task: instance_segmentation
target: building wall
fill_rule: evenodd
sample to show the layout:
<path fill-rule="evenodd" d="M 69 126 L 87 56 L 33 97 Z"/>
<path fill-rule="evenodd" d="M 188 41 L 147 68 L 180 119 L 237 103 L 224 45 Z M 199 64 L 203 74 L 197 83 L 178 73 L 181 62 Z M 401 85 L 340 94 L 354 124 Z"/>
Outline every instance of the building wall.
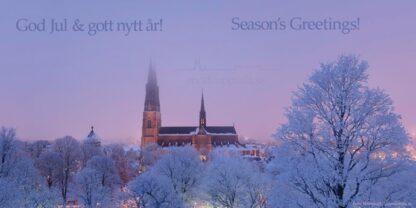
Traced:
<path fill-rule="evenodd" d="M 212 135 L 212 144 L 217 145 L 218 145 L 225 144 L 223 145 L 229 144 L 233 144 L 238 143 L 238 135 Z"/>
<path fill-rule="evenodd" d="M 159 133 L 159 129 L 161 125 L 161 113 L 157 111 L 145 111 L 143 112 L 142 131 L 141 146 L 143 147 L 149 144 L 152 144 L 157 142 L 158 135 Z M 150 125 L 149 127 L 149 123 L 150 121 Z"/>
<path fill-rule="evenodd" d="M 198 134 L 193 136 L 193 146 L 201 153 L 205 155 L 212 151 L 212 145 L 211 136 L 206 134 L 200 135 L 199 136 Z"/>
<path fill-rule="evenodd" d="M 157 143 L 160 145 L 164 146 L 168 146 L 172 145 L 177 146 L 181 146 L 185 144 L 191 144 L 192 142 L 192 135 L 166 135 L 160 134 L 158 137 Z"/>
<path fill-rule="evenodd" d="M 222 146 L 222 145 L 226 146 L 230 144 L 238 144 L 238 135 L 220 135 L 202 134 L 197 134 L 189 135 L 191 134 L 181 135 L 166 135 L 160 134 L 157 139 L 157 143 L 161 146 L 182 146 L 190 144 L 194 147 L 200 152 L 205 155 L 212 151 L 215 146 Z"/>

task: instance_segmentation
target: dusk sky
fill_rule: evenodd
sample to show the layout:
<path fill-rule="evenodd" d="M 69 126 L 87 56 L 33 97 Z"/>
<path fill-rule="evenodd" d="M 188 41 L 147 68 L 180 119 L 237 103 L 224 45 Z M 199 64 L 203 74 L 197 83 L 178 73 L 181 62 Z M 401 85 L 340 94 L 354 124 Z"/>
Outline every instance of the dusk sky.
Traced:
<path fill-rule="evenodd" d="M 1 0 L 0 8 L 0 126 L 15 127 L 19 138 L 28 140 L 41 139 L 53 139 L 68 135 L 81 139 L 86 137 L 92 124 L 98 133 L 106 142 L 139 143 L 147 73 L 150 60 L 155 64 L 158 78 L 163 126 L 198 125 L 201 90 L 204 91 L 208 125 L 234 125 L 240 136 L 268 141 L 279 125 L 285 122 L 285 107 L 290 107 L 292 94 L 322 62 L 332 61 L 342 54 L 357 54 L 369 63 L 370 86 L 383 88 L 393 99 L 396 112 L 402 116 L 403 122 L 409 133 L 416 135 L 416 83 L 416 0 L 384 1 L 189 1 L 167 2 L 155 1 L 102 1 L 95 3 L 83 1 L 32 1 L 24 2 Z M 131 22 L 135 20 L 162 22 L 160 30 L 133 32 L 128 35 L 117 31 L 102 31 L 93 36 L 85 32 L 64 31 L 51 34 L 46 31 L 18 31 L 17 22 L 21 18 L 38 23 L 45 19 L 47 30 L 51 18 L 60 21 L 66 18 L 70 24 L 77 19 L 84 23 L 111 21 L 116 22 Z M 359 18 L 359 28 L 345 35 L 340 30 L 294 30 L 288 27 L 280 30 L 232 30 L 236 25 L 231 22 L 236 16 L 241 21 L 275 21 L 279 18 L 288 25 L 292 17 L 317 21 L 327 19 L 353 22 Z"/>

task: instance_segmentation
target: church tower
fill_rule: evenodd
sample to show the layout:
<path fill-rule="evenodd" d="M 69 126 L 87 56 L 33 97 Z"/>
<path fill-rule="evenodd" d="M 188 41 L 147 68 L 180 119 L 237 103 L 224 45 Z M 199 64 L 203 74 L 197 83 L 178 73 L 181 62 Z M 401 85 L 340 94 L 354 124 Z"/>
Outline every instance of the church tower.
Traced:
<path fill-rule="evenodd" d="M 143 116 L 142 129 L 141 146 L 143 147 L 149 144 L 157 143 L 158 133 L 159 135 L 159 130 L 161 126 L 161 115 L 160 110 L 159 93 L 159 89 L 157 83 L 156 72 L 152 63 L 150 63 L 147 82 Z"/>
<path fill-rule="evenodd" d="M 201 105 L 199 117 L 199 121 L 198 134 L 201 135 L 205 135 L 207 133 L 206 130 L 206 115 L 204 103 L 204 97 L 202 93 L 201 101 Z"/>
<path fill-rule="evenodd" d="M 197 150 L 200 151 L 201 154 L 206 156 L 211 150 L 212 152 L 212 141 L 211 137 L 207 131 L 206 120 L 206 114 L 204 102 L 204 97 L 202 93 L 201 101 L 201 105 L 199 117 L 199 125 L 197 134 L 193 137 L 193 139 L 192 143 Z"/>

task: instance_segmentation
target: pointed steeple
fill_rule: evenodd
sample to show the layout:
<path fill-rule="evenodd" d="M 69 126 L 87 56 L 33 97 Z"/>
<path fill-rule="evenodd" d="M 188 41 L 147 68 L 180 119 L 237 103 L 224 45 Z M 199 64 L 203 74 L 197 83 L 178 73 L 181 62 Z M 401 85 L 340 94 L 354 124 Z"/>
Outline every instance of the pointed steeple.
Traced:
<path fill-rule="evenodd" d="M 160 111 L 159 93 L 159 89 L 157 83 L 156 71 L 152 62 L 150 62 L 149 67 L 148 78 L 146 86 L 146 93 L 145 98 L 144 111 Z"/>
<path fill-rule="evenodd" d="M 206 126 L 206 114 L 204 104 L 204 96 L 202 92 L 201 103 L 200 115 L 199 122 L 199 127 L 201 128 L 205 128 Z"/>
<path fill-rule="evenodd" d="M 95 126 L 91 126 L 91 128 L 90 132 L 87 137 L 90 138 L 94 137 L 95 136 L 94 127 Z"/>
<path fill-rule="evenodd" d="M 152 61 L 150 61 L 149 66 L 148 79 L 148 83 L 155 83 L 153 84 L 157 85 L 157 81 L 155 67 Z"/>

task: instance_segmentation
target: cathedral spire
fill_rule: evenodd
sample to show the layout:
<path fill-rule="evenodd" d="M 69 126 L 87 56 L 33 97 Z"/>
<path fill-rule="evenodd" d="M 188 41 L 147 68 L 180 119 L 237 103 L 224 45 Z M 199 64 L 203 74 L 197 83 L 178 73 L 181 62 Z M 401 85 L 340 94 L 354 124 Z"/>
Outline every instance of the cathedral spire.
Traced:
<path fill-rule="evenodd" d="M 145 102 L 144 111 L 160 111 L 159 93 L 159 89 L 157 83 L 156 71 L 152 62 L 150 62 L 149 67 L 147 84 L 146 85 L 146 89 Z"/>
<path fill-rule="evenodd" d="M 152 61 L 150 61 L 149 66 L 148 79 L 148 83 L 152 83 L 156 85 L 157 85 L 157 81 L 155 67 Z"/>
<path fill-rule="evenodd" d="M 202 128 L 202 127 L 205 128 L 206 126 L 206 114 L 204 104 L 204 96 L 202 92 L 201 103 L 200 115 L 199 122 L 199 127 Z"/>

